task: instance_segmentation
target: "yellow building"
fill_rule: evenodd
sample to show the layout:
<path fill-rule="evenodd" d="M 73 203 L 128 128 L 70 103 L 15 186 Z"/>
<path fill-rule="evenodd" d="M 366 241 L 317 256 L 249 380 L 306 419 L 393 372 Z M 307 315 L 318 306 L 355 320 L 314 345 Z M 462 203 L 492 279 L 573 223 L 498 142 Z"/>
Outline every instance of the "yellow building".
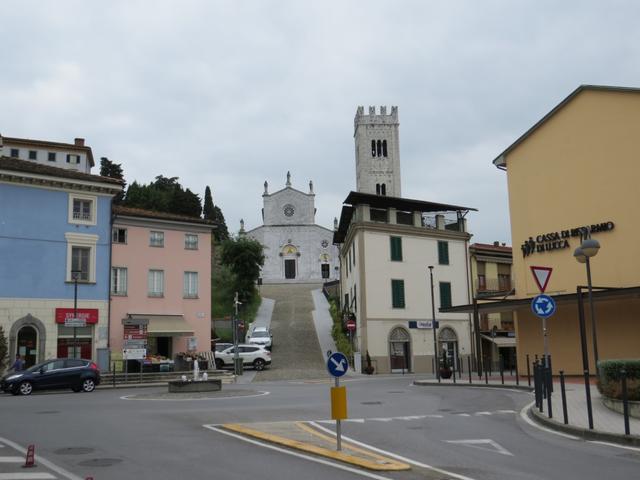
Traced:
<path fill-rule="evenodd" d="M 542 321 L 531 312 L 531 299 L 540 292 L 531 272 L 532 265 L 553 268 L 546 292 L 556 300 L 557 311 L 548 321 L 548 339 L 554 374 L 561 370 L 568 374 L 583 374 L 583 361 L 580 336 L 577 286 L 587 286 L 586 267 L 574 259 L 574 251 L 586 236 L 598 241 L 601 247 L 590 261 L 592 282 L 595 287 L 593 297 L 596 323 L 598 359 L 640 357 L 640 257 L 637 253 L 639 228 L 637 207 L 640 203 L 640 89 L 599 86 L 580 86 L 497 157 L 493 163 L 507 174 L 512 237 L 514 247 L 513 270 L 515 281 L 515 298 L 501 302 L 478 305 L 477 314 L 501 311 L 514 311 L 519 371 L 526 372 L 526 359 L 543 353 Z M 584 297 L 589 371 L 595 372 L 593 327 L 586 292 Z M 470 305 L 451 308 L 446 311 L 469 311 Z"/>

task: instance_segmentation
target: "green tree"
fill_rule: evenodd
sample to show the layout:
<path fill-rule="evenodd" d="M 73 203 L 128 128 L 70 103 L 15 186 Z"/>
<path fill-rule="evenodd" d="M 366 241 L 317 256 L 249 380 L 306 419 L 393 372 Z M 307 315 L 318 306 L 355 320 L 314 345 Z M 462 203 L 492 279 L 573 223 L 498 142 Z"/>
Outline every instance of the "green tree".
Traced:
<path fill-rule="evenodd" d="M 204 218 L 209 220 L 213 220 L 213 214 L 214 206 L 211 191 L 209 186 L 206 186 L 205 190 L 204 199 L 203 214 Z"/>
<path fill-rule="evenodd" d="M 217 227 L 214 231 L 214 237 L 217 242 L 220 242 L 228 239 L 229 235 L 224 216 L 220 208 L 214 204 L 209 186 L 207 186 L 205 190 L 204 206 L 203 210 L 204 218 L 213 221 Z"/>
<path fill-rule="evenodd" d="M 124 178 L 123 170 L 121 164 L 117 164 L 111 161 L 106 157 L 102 157 L 100 163 L 100 175 L 106 177 L 118 179 L 123 181 L 123 191 L 119 193 L 114 197 L 113 202 L 115 204 L 119 204 L 123 201 L 125 194 L 124 186 L 126 186 L 126 182 Z"/>
<path fill-rule="evenodd" d="M 166 177 L 160 175 L 155 177 L 155 181 L 147 185 L 141 185 L 134 181 L 128 188 L 123 205 L 130 207 L 139 208 L 200 218 L 202 212 L 201 201 L 199 196 L 188 189 L 184 190 L 178 181 L 178 177 Z"/>
<path fill-rule="evenodd" d="M 256 292 L 255 284 L 260 274 L 260 269 L 263 265 L 265 259 L 262 246 L 258 241 L 244 237 L 236 239 L 228 239 L 223 242 L 221 246 L 221 253 L 220 258 L 221 264 L 227 266 L 234 275 L 234 290 L 239 293 L 239 298 L 244 302 L 248 302 L 252 299 Z"/>
<path fill-rule="evenodd" d="M 7 339 L 4 330 L 2 326 L 0 326 L 0 372 L 3 372 L 7 366 L 8 354 L 8 350 Z"/>

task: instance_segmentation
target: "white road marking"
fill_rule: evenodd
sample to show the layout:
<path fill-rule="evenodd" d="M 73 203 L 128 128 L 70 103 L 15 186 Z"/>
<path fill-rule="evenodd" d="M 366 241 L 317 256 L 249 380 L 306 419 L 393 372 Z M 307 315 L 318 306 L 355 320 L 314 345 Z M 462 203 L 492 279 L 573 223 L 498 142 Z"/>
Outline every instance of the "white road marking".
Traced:
<path fill-rule="evenodd" d="M 0 457 L 0 463 L 21 463 L 25 461 L 25 457 L 10 456 L 6 456 L 8 457 Z"/>
<path fill-rule="evenodd" d="M 388 422 L 395 420 L 397 418 L 393 418 L 389 417 L 390 418 L 368 418 L 367 420 L 371 421 Z"/>
<path fill-rule="evenodd" d="M 365 419 L 347 419 L 346 422 L 357 423 L 364 423 L 365 421 Z M 332 420 L 330 421 L 324 421 L 327 423 L 334 423 L 336 422 Z"/>
<path fill-rule="evenodd" d="M 492 413 L 487 411 L 483 411 L 479 412 L 475 412 L 474 415 L 477 416 L 488 416 L 492 415 Z"/>
<path fill-rule="evenodd" d="M 0 473 L 0 480 L 48 480 L 55 479 L 56 477 L 48 473 L 32 472 L 18 472 L 14 473 Z"/>
<path fill-rule="evenodd" d="M 121 400 L 140 401 L 170 401 L 174 402 L 195 401 L 201 401 L 220 400 L 233 399 L 250 398 L 268 395 L 271 393 L 268 391 L 262 391 L 252 395 L 238 396 L 232 396 L 208 398 L 182 399 L 177 398 L 175 399 L 148 398 L 131 398 L 136 396 L 135 394 L 123 396 L 120 397 Z"/>
<path fill-rule="evenodd" d="M 508 456 L 513 456 L 513 454 L 503 447 L 496 442 L 490 439 L 468 439 L 464 440 L 450 440 L 445 442 L 455 444 L 460 444 L 469 447 L 492 452 L 497 453 Z M 487 448 L 488 445 L 491 448 Z"/>
<path fill-rule="evenodd" d="M 640 448 L 622 445 L 601 441 L 589 440 L 588 443 L 592 443 L 602 445 L 614 447 L 633 451 L 640 452 Z"/>
<path fill-rule="evenodd" d="M 83 479 L 42 457 L 36 454 L 35 457 L 35 463 L 43 465 L 58 474 L 69 480 L 83 480 Z M 0 441 L 21 453 L 26 455 L 27 449 L 16 443 L 5 438 L 0 437 Z M 27 477 L 6 477 L 4 479 L 0 476 L 0 480 L 20 480 L 20 478 L 27 480 Z M 38 477 L 44 479 L 57 478 L 52 476 L 46 477 Z M 36 477 L 31 477 L 35 480 Z"/>
<path fill-rule="evenodd" d="M 580 440 L 580 438 L 576 436 L 571 435 L 541 426 L 528 417 L 527 413 L 528 409 L 536 402 L 532 402 L 521 409 L 520 413 L 520 417 L 528 424 L 533 427 L 546 432 L 574 440 Z"/>
<path fill-rule="evenodd" d="M 512 414 L 518 413 L 514 410 L 498 410 L 497 413 Z"/>
<path fill-rule="evenodd" d="M 444 418 L 444 416 L 443 415 L 431 414 L 430 415 L 426 415 L 423 417 L 428 418 Z"/>
<path fill-rule="evenodd" d="M 249 443 L 303 459 L 353 473 L 359 475 L 376 480 L 391 480 L 390 478 L 360 470 L 319 458 L 313 457 L 288 450 L 264 443 L 227 431 L 218 428 L 213 425 L 205 425 L 203 427 L 213 431 L 227 435 Z"/>
<path fill-rule="evenodd" d="M 342 435 L 342 439 L 346 440 L 352 443 L 389 457 L 423 468 L 431 470 L 451 477 L 460 480 L 476 480 L 472 478 L 426 464 L 398 455 L 358 441 L 352 438 Z M 319 429 L 334 436 L 335 436 L 335 432 L 313 422 L 309 423 Z"/>
<path fill-rule="evenodd" d="M 458 416 L 466 417 L 470 417 L 471 415 L 467 413 L 461 413 L 459 414 L 455 414 Z"/>

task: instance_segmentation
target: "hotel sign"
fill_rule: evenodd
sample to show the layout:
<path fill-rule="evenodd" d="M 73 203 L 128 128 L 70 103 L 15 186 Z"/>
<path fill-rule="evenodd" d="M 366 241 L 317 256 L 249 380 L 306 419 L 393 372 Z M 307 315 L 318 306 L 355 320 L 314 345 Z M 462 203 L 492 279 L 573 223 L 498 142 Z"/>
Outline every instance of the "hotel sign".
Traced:
<path fill-rule="evenodd" d="M 530 237 L 520 246 L 524 257 L 526 257 L 534 253 L 541 253 L 549 251 L 570 248 L 569 239 L 573 237 L 577 237 L 584 238 L 589 236 L 594 233 L 609 231 L 613 230 L 615 225 L 612 221 L 590 225 L 538 235 L 535 237 Z"/>

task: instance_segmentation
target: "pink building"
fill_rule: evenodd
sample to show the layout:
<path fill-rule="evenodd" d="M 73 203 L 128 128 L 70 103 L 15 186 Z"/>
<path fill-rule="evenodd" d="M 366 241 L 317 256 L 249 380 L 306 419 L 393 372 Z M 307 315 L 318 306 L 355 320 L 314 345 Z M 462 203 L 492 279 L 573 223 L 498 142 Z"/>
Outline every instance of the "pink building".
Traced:
<path fill-rule="evenodd" d="M 146 347 L 147 355 L 161 356 L 173 360 L 178 352 L 210 350 L 211 330 L 211 235 L 213 224 L 207 220 L 133 208 L 114 206 L 113 211 L 111 274 L 111 296 L 109 342 L 112 358 L 122 358 L 123 348 L 134 349 Z"/>

